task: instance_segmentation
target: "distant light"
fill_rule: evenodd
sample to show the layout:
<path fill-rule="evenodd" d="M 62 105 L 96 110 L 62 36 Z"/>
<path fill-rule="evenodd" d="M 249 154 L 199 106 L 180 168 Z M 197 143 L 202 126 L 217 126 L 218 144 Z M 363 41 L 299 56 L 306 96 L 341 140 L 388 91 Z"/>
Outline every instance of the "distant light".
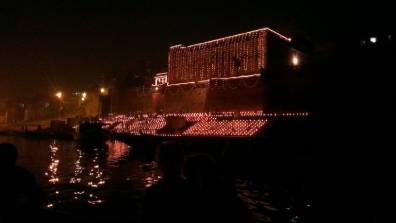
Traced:
<path fill-rule="evenodd" d="M 299 64 L 299 59 L 295 54 L 292 58 L 292 65 L 294 66 L 298 66 Z"/>
<path fill-rule="evenodd" d="M 156 88 L 155 86 L 155 91 L 158 91 L 159 90 L 158 85 Z"/>
<path fill-rule="evenodd" d="M 392 37 L 390 33 L 388 36 L 389 41 L 390 40 L 391 40 Z"/>
<path fill-rule="evenodd" d="M 62 92 L 57 92 L 55 96 L 60 99 L 62 98 Z"/>
<path fill-rule="evenodd" d="M 102 87 L 101 89 L 100 87 L 100 93 L 103 95 L 107 95 L 109 90 L 106 88 Z"/>
<path fill-rule="evenodd" d="M 370 37 L 370 42 L 372 43 L 376 43 L 377 41 L 377 37 Z"/>
<path fill-rule="evenodd" d="M 87 93 L 85 92 L 84 93 L 83 91 L 82 96 L 84 99 L 87 95 Z"/>
<path fill-rule="evenodd" d="M 84 101 L 87 99 L 84 97 L 82 97 L 81 100 Z"/>

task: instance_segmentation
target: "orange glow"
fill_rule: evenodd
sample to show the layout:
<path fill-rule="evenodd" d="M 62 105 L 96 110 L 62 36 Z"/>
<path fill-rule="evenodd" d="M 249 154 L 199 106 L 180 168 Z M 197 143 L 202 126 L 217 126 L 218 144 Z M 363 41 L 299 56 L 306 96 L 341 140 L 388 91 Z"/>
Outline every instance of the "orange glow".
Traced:
<path fill-rule="evenodd" d="M 61 99 L 63 95 L 62 92 L 58 92 L 54 95 L 59 99 Z"/>
<path fill-rule="evenodd" d="M 108 147 L 108 153 L 107 160 L 109 165 L 118 165 L 117 162 L 127 156 L 129 152 L 129 146 L 126 144 L 122 143 L 118 141 L 108 141 L 106 143 Z"/>
<path fill-rule="evenodd" d="M 168 83 L 175 84 L 182 82 L 188 83 L 222 77 L 235 77 L 243 75 L 248 75 L 258 73 L 267 67 L 264 57 L 266 57 L 266 50 L 268 43 L 266 37 L 267 33 L 276 36 L 285 42 L 290 42 L 291 38 L 282 35 L 274 30 L 266 28 L 259 29 L 226 37 L 186 46 L 179 44 L 170 47 L 168 55 Z M 155 76 L 155 82 L 157 80 Z"/>
<path fill-rule="evenodd" d="M 236 117 L 235 112 L 197 113 L 171 113 L 158 115 L 158 114 L 133 115 L 131 116 L 120 115 L 108 117 L 103 120 L 106 129 L 119 133 L 133 135 L 147 134 L 161 136 L 207 136 L 244 137 L 256 135 L 262 129 L 266 126 L 267 122 L 270 122 L 269 118 L 274 118 L 305 117 L 310 115 L 306 112 L 267 113 L 260 110 L 256 111 L 240 111 Z M 166 125 L 166 117 L 183 117 L 186 121 L 194 123 L 193 125 L 182 132 L 164 133 L 157 132 Z M 111 129 L 108 128 L 112 125 Z"/>
<path fill-rule="evenodd" d="M 298 56 L 294 55 L 292 58 L 292 65 L 294 66 L 298 66 L 300 61 L 299 60 Z"/>

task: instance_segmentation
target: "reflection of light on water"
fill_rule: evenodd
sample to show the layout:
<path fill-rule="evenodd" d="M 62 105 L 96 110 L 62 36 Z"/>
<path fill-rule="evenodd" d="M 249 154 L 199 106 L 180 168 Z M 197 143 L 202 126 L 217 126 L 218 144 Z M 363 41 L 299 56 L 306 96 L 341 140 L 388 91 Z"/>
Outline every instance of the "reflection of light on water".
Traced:
<path fill-rule="evenodd" d="M 80 184 L 81 186 L 85 185 L 89 187 L 84 190 L 73 191 L 73 200 L 81 200 L 93 205 L 101 204 L 105 201 L 97 194 L 100 187 L 106 184 L 106 179 L 104 175 L 102 163 L 100 158 L 100 154 L 104 151 L 98 149 L 94 149 L 93 157 L 89 154 L 84 153 L 81 149 L 77 149 L 78 156 L 76 161 L 74 163 L 74 169 L 73 176 L 68 183 L 73 184 Z M 84 168 L 81 163 L 85 160 L 85 164 L 88 158 L 90 158 L 90 160 Z"/>
<path fill-rule="evenodd" d="M 46 163 L 47 169 L 44 175 L 46 182 L 52 185 L 49 189 L 50 201 L 42 208 L 50 209 L 61 208 L 58 204 L 70 202 L 75 203 L 79 203 L 83 202 L 90 205 L 100 205 L 106 202 L 107 192 L 106 186 L 110 178 L 107 173 L 109 168 L 120 167 L 119 163 L 127 157 L 129 153 L 129 146 L 119 141 L 111 141 L 107 143 L 108 147 L 107 151 L 96 149 L 91 152 L 84 152 L 83 148 L 74 147 L 71 151 L 65 144 L 65 148 L 53 140 L 49 146 L 49 163 Z M 153 175 L 152 183 L 156 182 L 157 178 Z"/>
<path fill-rule="evenodd" d="M 108 141 L 106 142 L 108 149 L 108 153 L 107 160 L 109 164 L 116 164 L 121 160 L 122 160 L 128 155 L 129 151 L 129 146 L 126 144 L 119 141 Z"/>
<path fill-rule="evenodd" d="M 89 170 L 89 176 L 92 178 L 87 182 L 88 186 L 95 188 L 99 187 L 100 185 L 104 185 L 106 182 L 103 176 L 103 172 L 101 169 L 100 165 L 98 164 L 97 163 L 99 156 L 97 149 L 95 149 L 96 152 L 94 157 L 92 161 L 95 165 Z"/>
<path fill-rule="evenodd" d="M 151 174 L 144 179 L 144 184 L 146 188 L 151 186 L 156 183 L 161 179 L 161 175 L 160 175 L 156 173 L 152 172 Z"/>
<path fill-rule="evenodd" d="M 45 175 L 50 177 L 48 181 L 53 184 L 55 184 L 59 182 L 59 178 L 58 178 L 57 174 L 59 163 L 59 159 L 56 159 L 56 155 L 59 148 L 58 147 L 56 144 L 56 141 L 53 142 L 53 143 L 49 145 L 50 151 L 50 159 L 49 172 L 45 172 Z"/>
<path fill-rule="evenodd" d="M 88 200 L 88 203 L 93 205 L 102 203 L 103 201 L 99 199 L 97 200 Z"/>
<path fill-rule="evenodd" d="M 84 195 L 85 193 L 85 191 L 77 191 L 73 192 L 74 195 L 74 199 L 77 200 L 81 197 L 80 196 Z"/>
<path fill-rule="evenodd" d="M 72 184 L 79 183 L 81 182 L 81 177 L 80 177 L 82 173 L 84 168 L 81 165 L 81 158 L 83 158 L 82 151 L 79 149 L 77 149 L 78 155 L 78 157 L 74 164 L 74 171 L 73 176 L 70 180 L 71 185 Z"/>
<path fill-rule="evenodd" d="M 290 219 L 290 223 L 291 222 L 295 223 L 298 222 L 299 216 L 295 215 L 297 216 L 294 216 Z"/>
<path fill-rule="evenodd" d="M 102 200 L 97 196 L 93 194 L 89 194 L 89 196 L 88 203 L 94 205 L 99 204 L 103 202 L 103 200 Z"/>

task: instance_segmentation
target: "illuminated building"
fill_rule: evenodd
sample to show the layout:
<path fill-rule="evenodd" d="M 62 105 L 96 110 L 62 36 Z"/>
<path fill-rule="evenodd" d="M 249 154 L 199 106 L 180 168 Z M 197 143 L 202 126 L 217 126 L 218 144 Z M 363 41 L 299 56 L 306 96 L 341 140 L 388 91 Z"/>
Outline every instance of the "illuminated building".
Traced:
<path fill-rule="evenodd" d="M 248 137 L 260 135 L 264 129 L 272 125 L 274 119 L 300 119 L 308 116 L 305 107 L 295 97 L 298 93 L 297 89 L 303 89 L 302 85 L 296 85 L 302 78 L 301 72 L 305 63 L 304 54 L 294 48 L 291 38 L 282 35 L 268 28 L 264 28 L 244 33 L 187 46 L 180 45 L 170 46 L 168 54 L 168 70 L 155 75 L 149 93 L 143 88 L 132 89 L 126 98 L 131 98 L 131 104 L 135 105 L 136 111 L 128 111 L 129 116 L 123 115 L 109 116 L 103 120 L 104 128 L 119 134 L 134 136 L 141 136 L 148 135 L 162 137 Z"/>
<path fill-rule="evenodd" d="M 248 32 L 186 46 L 180 44 L 169 47 L 168 56 L 168 72 L 155 75 L 152 87 L 153 94 L 152 99 L 153 111 L 178 112 L 199 112 L 245 110 L 264 110 L 274 112 L 289 110 L 296 110 L 296 107 L 285 107 L 289 101 L 295 100 L 295 91 L 288 81 L 293 74 L 300 71 L 304 62 L 302 53 L 292 47 L 292 39 L 281 34 L 269 28 L 263 28 Z"/>
<path fill-rule="evenodd" d="M 280 52 L 276 52 L 271 55 L 271 47 L 277 44 L 282 44 L 286 45 L 290 43 L 291 39 L 280 34 L 268 28 L 264 28 L 256 30 L 192 45 L 187 46 L 179 45 L 171 46 L 169 50 L 168 61 L 168 76 L 170 85 L 184 83 L 208 80 L 214 78 L 236 77 L 245 75 L 260 74 L 262 70 L 270 66 L 271 61 L 270 57 L 276 56 Z"/>
<path fill-rule="evenodd" d="M 167 85 L 168 83 L 167 78 L 167 74 L 166 72 L 164 73 L 159 73 L 155 75 L 154 80 L 154 84 L 151 86 L 157 87 L 163 85 Z"/>

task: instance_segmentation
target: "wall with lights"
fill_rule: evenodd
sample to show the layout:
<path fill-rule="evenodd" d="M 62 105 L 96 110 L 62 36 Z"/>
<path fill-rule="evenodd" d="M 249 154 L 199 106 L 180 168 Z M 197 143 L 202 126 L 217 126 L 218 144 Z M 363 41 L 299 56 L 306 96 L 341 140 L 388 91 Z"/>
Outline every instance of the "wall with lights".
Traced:
<path fill-rule="evenodd" d="M 252 110 L 281 111 L 280 105 L 287 104 L 291 101 L 295 101 L 292 96 L 296 93 L 290 81 L 286 84 L 291 72 L 299 69 L 302 63 L 300 52 L 291 47 L 291 39 L 280 34 L 268 28 L 264 28 L 248 32 L 200 43 L 187 46 L 179 45 L 171 46 L 168 55 L 168 72 L 159 73 L 155 75 L 151 89 L 139 90 L 133 89 L 120 93 L 118 106 L 116 112 L 125 114 L 135 111 L 152 112 L 200 112 L 215 111 Z"/>
<path fill-rule="evenodd" d="M 265 109 L 270 112 L 280 109 L 280 105 L 293 101 L 293 92 L 289 89 L 294 89 L 287 80 L 292 72 L 300 68 L 302 61 L 302 54 L 291 47 L 291 39 L 280 34 L 268 28 L 264 28 L 248 32 L 187 46 L 177 45 L 170 47 L 168 57 L 167 85 L 160 93 L 164 95 L 161 107 L 163 111 L 185 112 L 224 111 L 251 109 Z M 279 104 L 277 100 L 282 100 Z"/>
<path fill-rule="evenodd" d="M 260 73 L 262 69 L 267 69 L 267 58 L 268 38 L 275 38 L 287 44 L 292 40 L 268 28 L 264 28 L 248 32 L 222 38 L 192 45 L 187 46 L 177 45 L 170 47 L 168 57 L 168 78 L 169 84 L 175 84 L 187 82 L 207 80 L 212 78 L 235 77 L 243 75 L 248 75 Z"/>

